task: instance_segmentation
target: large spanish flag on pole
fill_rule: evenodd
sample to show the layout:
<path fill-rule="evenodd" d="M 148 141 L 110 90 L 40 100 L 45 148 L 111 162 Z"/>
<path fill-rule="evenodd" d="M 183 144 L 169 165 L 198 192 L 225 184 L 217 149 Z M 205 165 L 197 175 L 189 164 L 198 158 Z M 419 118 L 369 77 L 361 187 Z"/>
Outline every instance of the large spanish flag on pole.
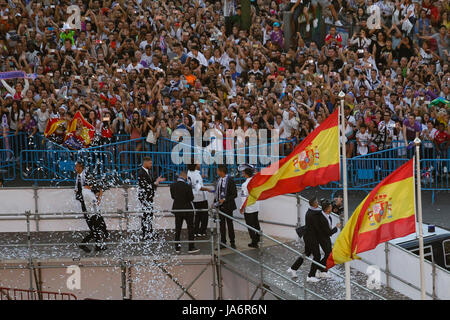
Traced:
<path fill-rule="evenodd" d="M 340 176 L 339 160 L 340 158 L 339 148 L 338 107 L 323 123 L 312 132 L 286 157 L 277 162 L 273 163 L 268 167 L 263 169 L 252 178 L 248 185 L 249 195 L 241 207 L 249 206 L 260 200 L 264 200 L 278 195 L 299 192 L 308 186 L 316 186 L 339 180 Z"/>
<path fill-rule="evenodd" d="M 374 249 L 379 244 L 389 240 L 405 236 L 415 232 L 415 207 L 414 164 L 413 158 L 392 173 L 374 188 L 366 198 L 362 201 L 346 224 L 337 238 L 331 253 L 327 261 L 327 268 L 330 268 L 337 264 L 341 264 L 354 259 L 360 259 L 356 254 Z"/>

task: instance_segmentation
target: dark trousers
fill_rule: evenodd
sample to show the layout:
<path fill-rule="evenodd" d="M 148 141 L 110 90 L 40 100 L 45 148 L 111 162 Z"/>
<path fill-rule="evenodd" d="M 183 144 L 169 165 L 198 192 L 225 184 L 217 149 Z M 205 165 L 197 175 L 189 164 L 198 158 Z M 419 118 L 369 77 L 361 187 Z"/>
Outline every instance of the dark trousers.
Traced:
<path fill-rule="evenodd" d="M 232 34 L 232 30 L 233 26 L 232 17 L 230 16 L 226 17 L 225 18 L 225 32 L 227 37 L 228 37 Z"/>
<path fill-rule="evenodd" d="M 317 242 L 309 240 L 310 239 L 304 239 L 305 245 L 305 253 L 304 251 L 305 256 L 309 256 L 312 254 L 313 256 L 313 260 L 319 263 L 321 263 L 321 256 L 320 252 L 319 245 Z M 304 261 L 303 257 L 300 256 L 294 263 L 291 267 L 292 270 L 298 270 Z M 308 277 L 315 277 L 316 271 L 321 268 L 320 267 L 314 263 L 311 263 L 311 267 L 309 272 Z"/>
<path fill-rule="evenodd" d="M 109 234 L 106 227 L 106 224 L 102 216 L 98 213 L 90 215 L 86 214 L 87 210 L 85 205 L 84 200 L 79 200 L 81 204 L 82 210 L 84 214 L 85 219 L 90 231 L 86 237 L 81 241 L 84 243 L 89 243 L 93 239 L 97 243 L 101 243 L 105 241 Z"/>
<path fill-rule="evenodd" d="M 208 223 L 208 212 L 206 211 L 202 211 L 200 212 L 195 212 L 194 229 L 194 234 L 206 234 L 207 227 Z M 205 201 L 195 202 L 193 202 L 195 210 L 199 210 L 204 209 L 208 209 L 208 203 L 205 199 Z"/>
<path fill-rule="evenodd" d="M 175 241 L 180 241 L 180 236 L 183 223 L 184 219 L 186 221 L 188 233 L 188 238 L 189 242 L 194 240 L 194 216 L 192 212 L 178 212 L 176 213 L 175 214 Z M 194 244 L 191 242 L 189 244 L 189 249 L 190 249 L 194 248 Z M 177 248 L 181 246 L 178 242 L 175 246 Z"/>
<path fill-rule="evenodd" d="M 143 213 L 144 211 L 143 216 L 141 222 L 142 236 L 144 239 L 153 235 L 153 228 L 152 224 L 153 216 L 153 209 L 152 205 L 142 203 Z"/>
<path fill-rule="evenodd" d="M 235 243 L 235 234 L 234 229 L 233 222 L 234 221 L 229 218 L 220 215 L 220 224 L 221 242 L 225 244 L 226 244 L 226 230 L 228 226 L 228 233 L 230 241 L 231 244 Z M 233 216 L 233 213 L 226 212 L 222 212 L 230 216 Z"/>
<path fill-rule="evenodd" d="M 258 217 L 258 212 L 255 212 L 251 213 L 244 213 L 245 221 L 245 223 L 251 227 L 255 228 L 253 229 L 261 230 Z M 257 244 L 260 240 L 260 234 L 248 228 L 248 231 L 253 244 Z"/>
<path fill-rule="evenodd" d="M 326 266 L 327 260 L 332 250 L 331 240 L 327 240 L 329 241 L 324 241 L 320 242 L 320 246 L 324 252 L 324 256 L 320 262 L 322 265 Z M 319 269 L 321 272 L 325 272 L 328 270 L 325 268 L 319 267 Z"/>

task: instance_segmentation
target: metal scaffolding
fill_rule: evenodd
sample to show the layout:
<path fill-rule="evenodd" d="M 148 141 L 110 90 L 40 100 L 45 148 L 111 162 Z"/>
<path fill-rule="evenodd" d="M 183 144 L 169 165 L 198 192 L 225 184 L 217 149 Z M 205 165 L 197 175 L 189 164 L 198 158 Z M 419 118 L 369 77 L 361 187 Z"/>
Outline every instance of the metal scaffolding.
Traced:
<path fill-rule="evenodd" d="M 284 243 L 246 224 L 239 219 L 228 215 L 214 208 L 196 211 L 208 211 L 210 220 L 210 238 L 206 240 L 194 240 L 194 244 L 207 244 L 209 252 L 207 261 L 200 262 L 182 261 L 175 265 L 203 265 L 204 267 L 189 284 L 183 285 L 163 266 L 157 266 L 168 278 L 172 280 L 181 291 L 176 299 L 181 299 L 185 294 L 195 301 L 195 295 L 189 291 L 202 275 L 210 268 L 212 276 L 212 297 L 219 300 L 223 299 L 223 268 L 245 279 L 256 287 L 250 299 L 256 297 L 257 290 L 261 290 L 261 300 L 268 292 L 278 299 L 288 299 L 292 297 L 281 288 L 277 288 L 266 283 L 265 279 L 268 274 L 275 276 L 303 291 L 303 298 L 325 299 L 327 298 L 302 285 L 264 263 L 265 248 L 261 245 L 256 259 L 251 256 L 220 242 L 220 219 L 227 218 L 248 229 L 259 233 L 261 238 L 274 243 L 313 263 L 323 266 Z M 82 243 L 51 242 L 47 243 L 34 243 L 30 225 L 33 220 L 36 224 L 36 230 L 39 230 L 39 221 L 66 219 L 84 219 L 84 214 L 80 212 L 76 213 L 41 213 L 28 211 L 24 213 L 14 213 L 0 218 L 0 220 L 22 220 L 26 222 L 26 244 L 0 244 L 0 248 L 5 247 L 26 247 L 28 251 L 27 263 L 11 266 L 0 266 L 0 269 L 29 269 L 29 290 L 35 290 L 33 278 L 37 284 L 42 282 L 37 275 L 42 268 L 56 268 L 67 267 L 66 263 L 61 262 L 50 265 L 43 265 L 33 258 L 32 249 L 49 246 L 57 246 L 78 245 Z M 135 266 L 147 266 L 158 259 L 158 257 L 151 257 L 142 261 L 134 262 L 130 257 L 120 256 L 117 261 L 110 261 L 106 258 L 108 263 L 85 263 L 80 261 L 78 267 L 113 267 L 120 268 L 121 282 L 117 285 L 121 288 L 122 299 L 133 299 L 133 284 L 131 274 Z M 231 263 L 224 261 L 224 255 L 221 245 L 225 247 L 238 256 L 257 265 L 259 277 L 248 277 Z M 118 211 L 116 212 L 106 212 L 101 215 L 108 219 L 119 219 L 119 234 L 127 234 L 129 230 L 129 220 L 131 216 L 139 215 L 143 211 Z M 185 212 L 191 210 L 159 210 L 155 217 L 173 217 L 173 214 L 179 211 Z M 352 285 L 371 294 L 375 298 L 385 300 L 383 296 L 352 281 Z M 164 240 L 168 244 L 189 243 L 190 241 L 178 241 Z M 106 242 L 105 245 L 122 245 L 122 236 L 118 242 Z M 141 241 L 127 242 L 127 244 L 138 245 L 145 244 Z M 343 279 L 343 276 L 333 270 L 328 271 Z M 76 262 L 70 261 L 71 266 Z"/>

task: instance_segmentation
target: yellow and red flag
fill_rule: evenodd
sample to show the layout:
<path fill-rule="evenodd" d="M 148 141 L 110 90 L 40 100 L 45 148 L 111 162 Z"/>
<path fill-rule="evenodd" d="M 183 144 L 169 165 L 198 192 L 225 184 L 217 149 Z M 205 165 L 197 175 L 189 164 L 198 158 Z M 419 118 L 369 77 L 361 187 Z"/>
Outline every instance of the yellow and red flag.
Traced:
<path fill-rule="evenodd" d="M 392 173 L 376 186 L 364 200 L 360 204 L 356 209 L 336 239 L 332 252 L 329 256 L 327 262 L 327 268 L 330 268 L 337 264 L 341 264 L 354 259 L 360 259 L 356 254 L 374 249 L 379 244 L 397 238 L 402 237 L 415 232 L 415 213 L 414 194 L 415 190 L 414 185 L 414 160 L 413 158 Z"/>
<path fill-rule="evenodd" d="M 54 132 L 55 132 L 57 128 L 67 122 L 65 121 L 67 120 L 57 118 L 53 118 L 48 120 L 45 131 L 44 132 L 45 137 L 51 136 L 50 135 Z"/>
<path fill-rule="evenodd" d="M 339 113 L 337 108 L 323 123 L 312 132 L 286 157 L 277 162 L 273 163 L 268 167 L 263 169 L 252 178 L 248 185 L 249 195 L 241 207 L 249 206 L 260 200 L 264 200 L 278 195 L 299 192 L 308 186 L 316 186 L 339 180 L 340 175 L 339 132 L 338 119 Z"/>
<path fill-rule="evenodd" d="M 80 111 L 78 111 L 74 116 L 72 120 L 68 126 L 65 138 L 65 142 L 71 135 L 77 134 L 77 138 L 81 139 L 85 145 L 89 145 L 95 134 L 95 127 L 87 121 L 84 118 Z M 76 134 L 77 129 L 77 123 L 80 123 L 81 128 L 81 132 L 77 133 Z"/>

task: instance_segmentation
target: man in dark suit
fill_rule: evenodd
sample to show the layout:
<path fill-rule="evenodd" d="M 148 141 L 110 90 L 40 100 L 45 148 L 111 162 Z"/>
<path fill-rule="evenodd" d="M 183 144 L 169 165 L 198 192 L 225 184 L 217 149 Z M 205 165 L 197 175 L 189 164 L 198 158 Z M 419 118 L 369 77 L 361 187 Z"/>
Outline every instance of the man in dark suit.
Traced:
<path fill-rule="evenodd" d="M 314 224 L 315 224 L 319 214 L 321 214 L 321 209 L 319 208 L 318 201 L 316 197 L 309 200 L 310 207 L 307 212 L 305 216 L 305 226 L 304 233 L 303 237 L 305 246 L 305 250 L 304 252 L 305 256 L 310 256 L 312 253 L 314 261 L 320 263 L 321 259 L 319 244 L 315 231 Z M 305 261 L 301 255 L 287 271 L 293 278 L 297 278 L 296 272 L 302 264 Z M 321 279 L 316 278 L 316 273 L 319 267 L 319 266 L 314 263 L 311 263 L 311 267 L 308 275 L 306 280 L 309 282 L 317 282 Z"/>
<path fill-rule="evenodd" d="M 325 266 L 328 258 L 332 250 L 331 236 L 338 231 L 336 230 L 341 227 L 341 223 L 337 223 L 335 227 L 332 227 L 332 221 L 331 217 L 332 207 L 332 203 L 326 199 L 321 202 L 322 211 L 317 214 L 317 218 L 314 225 L 317 238 L 318 242 L 320 246 L 324 252 L 324 256 L 320 263 Z M 320 278 L 329 278 L 326 268 L 318 268 L 317 276 Z"/>
<path fill-rule="evenodd" d="M 166 180 L 160 176 L 156 180 L 150 170 L 152 167 L 152 159 L 149 157 L 144 157 L 142 167 L 138 171 L 138 198 L 142 206 L 143 214 L 142 223 L 141 221 L 142 229 L 142 240 L 144 241 L 149 239 L 153 239 L 153 230 L 152 226 L 153 212 L 154 197 L 158 184 Z"/>
<path fill-rule="evenodd" d="M 171 184 L 170 189 L 171 196 L 174 201 L 172 206 L 172 210 L 181 210 L 185 209 L 190 210 L 185 212 L 181 211 L 174 212 L 175 216 L 175 241 L 180 241 L 180 235 L 182 227 L 183 221 L 185 220 L 187 225 L 189 241 L 194 241 L 194 215 L 193 206 L 192 202 L 194 199 L 192 188 L 187 182 L 187 173 L 183 171 L 179 175 L 178 179 L 175 183 Z M 195 247 L 193 242 L 189 242 L 189 249 L 188 253 L 195 253 L 201 251 Z M 181 244 L 177 243 L 176 242 L 175 247 L 176 252 L 179 253 L 181 249 Z"/>
<path fill-rule="evenodd" d="M 218 165 L 217 172 L 219 177 L 216 189 L 216 193 L 215 202 L 218 210 L 230 216 L 233 216 L 233 212 L 237 207 L 235 203 L 235 199 L 237 196 L 237 189 L 234 180 L 227 174 L 228 172 L 226 165 L 220 164 L 222 165 Z M 228 227 L 228 233 L 230 241 L 230 246 L 234 249 L 236 249 L 235 240 L 235 234 L 234 230 L 233 221 L 229 218 L 220 215 L 220 224 L 221 242 L 226 245 L 226 227 Z M 222 244 L 220 248 L 225 248 Z"/>

